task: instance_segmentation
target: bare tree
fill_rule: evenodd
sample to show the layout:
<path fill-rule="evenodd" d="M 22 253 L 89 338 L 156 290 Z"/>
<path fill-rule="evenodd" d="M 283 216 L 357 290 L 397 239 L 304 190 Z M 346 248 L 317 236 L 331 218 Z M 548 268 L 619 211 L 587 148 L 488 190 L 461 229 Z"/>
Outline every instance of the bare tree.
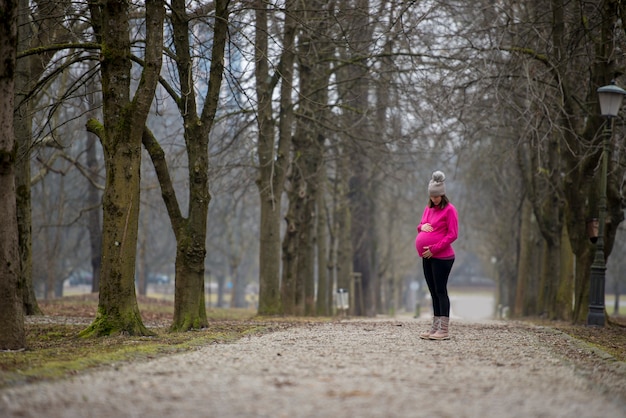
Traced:
<path fill-rule="evenodd" d="M 32 315 L 41 313 L 36 300 L 33 282 L 32 267 L 31 173 L 31 151 L 35 144 L 33 140 L 33 117 L 37 99 L 40 95 L 38 84 L 42 79 L 44 72 L 53 58 L 56 51 L 55 49 L 45 50 L 53 44 L 70 41 L 76 38 L 66 24 L 78 27 L 83 23 L 66 23 L 79 21 L 75 19 L 66 19 L 68 13 L 59 2 L 44 0 L 34 2 L 34 8 L 28 1 L 21 1 L 18 16 L 18 36 L 19 40 L 18 55 L 41 48 L 41 52 L 37 54 L 27 54 L 18 59 L 16 78 L 16 100 L 15 127 L 18 146 L 18 157 L 16 167 L 18 226 L 20 230 L 21 280 L 23 288 L 25 314 Z"/>
<path fill-rule="evenodd" d="M 128 14 L 130 5 L 113 0 L 102 3 L 91 3 L 90 8 L 95 36 L 102 46 L 101 65 L 103 97 L 103 125 L 93 119 L 89 121 L 88 129 L 99 137 L 103 147 L 106 167 L 106 184 L 103 201 L 103 238 L 102 271 L 97 315 L 93 323 L 80 334 L 84 336 L 99 336 L 122 332 L 137 335 L 149 334 L 140 317 L 136 300 L 134 274 L 135 268 L 139 206 L 139 175 L 141 156 L 141 143 L 145 124 L 158 80 L 162 60 L 164 8 L 161 0 L 146 1 L 146 34 L 144 56 L 145 63 L 140 82 L 131 100 L 131 46 Z"/>
<path fill-rule="evenodd" d="M 173 1 L 172 6 L 172 25 L 180 87 L 180 98 L 170 90 L 178 105 L 180 113 L 184 121 L 185 130 L 184 134 L 189 168 L 189 214 L 185 218 L 181 213 L 167 170 L 162 149 L 149 132 L 144 133 L 143 142 L 151 157 L 161 184 L 163 198 L 170 218 L 177 243 L 176 262 L 175 303 L 174 321 L 171 327 L 172 331 L 184 331 L 195 328 L 201 328 L 207 326 L 207 320 L 204 299 L 204 266 L 206 254 L 206 238 L 208 206 L 211 198 L 208 187 L 208 147 L 209 137 L 218 107 L 224 67 L 224 52 L 228 31 L 228 0 L 215 2 L 215 14 L 209 79 L 203 110 L 198 114 L 194 82 L 192 53 L 189 42 L 190 22 L 185 10 L 186 4 L 182 1 Z"/>
<path fill-rule="evenodd" d="M 315 265 L 316 244 L 320 243 L 316 233 L 317 212 L 323 209 L 318 206 L 323 203 L 321 191 L 326 178 L 323 156 L 326 138 L 325 122 L 328 118 L 328 97 L 331 62 L 335 46 L 331 40 L 330 19 L 334 12 L 334 2 L 308 2 L 306 8 L 304 2 L 300 2 L 296 12 L 299 22 L 298 50 L 296 58 L 298 65 L 298 84 L 299 99 L 297 107 L 292 150 L 293 157 L 288 176 L 289 183 L 287 195 L 289 206 L 286 216 L 287 225 L 283 243 L 283 260 L 282 299 L 284 314 L 315 314 Z M 326 267 L 323 262 L 318 271 L 320 292 L 327 292 L 326 273 Z M 324 257 L 326 251 L 320 248 L 317 252 L 318 257 Z M 326 227 L 326 221 L 321 226 Z"/>
<path fill-rule="evenodd" d="M 284 26 L 279 36 L 282 42 L 283 50 L 280 62 L 274 73 L 270 75 L 268 19 L 270 12 L 265 1 L 255 0 L 253 4 L 255 11 L 255 68 L 258 138 L 257 151 L 259 167 L 259 176 L 257 184 L 259 190 L 261 211 L 260 228 L 259 269 L 259 304 L 258 313 L 263 314 L 277 314 L 281 312 L 280 283 L 280 226 L 281 202 L 289 156 L 293 112 L 291 100 L 294 58 L 294 45 L 296 26 L 293 14 L 294 0 L 287 0 L 284 9 Z M 281 102 L 280 125 L 278 141 L 275 137 L 275 120 L 272 107 L 272 96 L 279 80 L 281 80 Z"/>

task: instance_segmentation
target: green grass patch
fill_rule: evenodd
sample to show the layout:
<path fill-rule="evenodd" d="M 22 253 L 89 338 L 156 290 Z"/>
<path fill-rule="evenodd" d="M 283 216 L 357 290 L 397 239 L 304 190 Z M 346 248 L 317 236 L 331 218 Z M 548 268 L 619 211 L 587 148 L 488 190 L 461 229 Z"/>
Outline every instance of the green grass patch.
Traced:
<path fill-rule="evenodd" d="M 21 352 L 0 352 L 0 388 L 40 380 L 63 378 L 89 369 L 123 362 L 142 361 L 165 355 L 193 350 L 210 344 L 232 342 L 246 335 L 268 332 L 269 326 L 257 323 L 226 321 L 212 323 L 205 329 L 180 333 L 169 333 L 166 328 L 153 329 L 155 336 L 147 337 L 118 336 L 86 339 L 78 337 L 78 333 L 85 328 L 79 325 L 35 324 L 27 324 L 27 349 Z"/>
<path fill-rule="evenodd" d="M 25 325 L 27 350 L 0 352 L 0 388 L 44 380 L 53 380 L 67 377 L 91 369 L 110 366 L 128 362 L 144 361 L 162 356 L 194 350 L 210 344 L 233 342 L 244 336 L 261 334 L 291 327 L 301 322 L 282 318 L 257 318 L 254 311 L 242 309 L 207 309 L 208 327 L 203 329 L 177 333 L 169 332 L 174 309 L 173 302 L 143 297 L 138 298 L 139 308 L 144 322 L 155 335 L 146 337 L 120 335 L 96 338 L 80 338 L 79 333 L 88 327 L 95 317 L 97 306 L 97 295 L 75 295 L 39 303 L 45 316 L 28 318 Z"/>

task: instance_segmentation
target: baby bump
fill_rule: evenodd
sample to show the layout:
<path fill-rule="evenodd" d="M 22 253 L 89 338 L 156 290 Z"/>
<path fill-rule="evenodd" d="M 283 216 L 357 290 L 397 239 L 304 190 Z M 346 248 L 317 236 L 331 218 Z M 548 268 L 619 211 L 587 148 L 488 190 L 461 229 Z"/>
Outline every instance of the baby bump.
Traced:
<path fill-rule="evenodd" d="M 429 246 L 435 244 L 437 240 L 435 234 L 424 232 L 420 232 L 417 236 L 415 242 L 415 246 L 419 256 L 421 257 L 425 246 Z"/>

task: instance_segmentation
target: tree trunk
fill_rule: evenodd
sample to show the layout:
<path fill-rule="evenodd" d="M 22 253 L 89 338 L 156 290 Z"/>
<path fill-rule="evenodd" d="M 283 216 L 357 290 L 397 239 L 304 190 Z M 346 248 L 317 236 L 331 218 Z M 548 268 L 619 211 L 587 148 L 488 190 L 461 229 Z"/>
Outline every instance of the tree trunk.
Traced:
<path fill-rule="evenodd" d="M 260 197 L 260 229 L 259 266 L 259 299 L 258 314 L 279 314 L 282 309 L 281 305 L 279 268 L 280 260 L 280 211 L 283 181 L 276 181 L 284 179 L 288 148 L 281 154 L 275 155 L 274 150 L 275 146 L 274 137 L 275 132 L 271 102 L 273 87 L 268 83 L 269 73 L 269 64 L 267 60 L 268 48 L 268 26 L 267 5 L 261 0 L 254 1 L 256 22 L 255 39 L 255 73 L 257 97 L 257 122 L 259 138 L 257 148 L 259 163 L 259 177 L 257 181 Z M 281 186 L 277 191 L 275 185 Z"/>
<path fill-rule="evenodd" d="M 586 247 L 588 249 L 577 252 L 575 264 L 575 283 L 574 287 L 575 295 L 573 315 L 573 322 L 578 323 L 585 323 L 587 317 L 589 305 L 590 275 L 593 254 L 592 247 L 589 243 Z"/>
<path fill-rule="evenodd" d="M 30 152 L 32 145 L 32 109 L 31 102 L 26 100 L 33 83 L 31 69 L 31 60 L 26 58 L 17 61 L 15 76 L 15 100 L 16 108 L 14 116 L 14 127 L 18 158 L 16 159 L 15 168 L 17 216 L 18 221 L 20 257 L 21 266 L 20 273 L 20 282 L 22 290 L 24 315 L 42 315 L 36 299 L 32 274 L 32 233 L 30 169 Z M 29 48 L 32 37 L 32 26 L 29 22 L 29 5 L 27 1 L 21 0 L 19 4 L 20 13 L 18 15 L 18 52 Z"/>
<path fill-rule="evenodd" d="M 103 126 L 92 120 L 88 122 L 88 130 L 97 134 L 102 143 L 105 158 L 106 180 L 103 201 L 103 235 L 102 268 L 98 309 L 95 320 L 88 328 L 81 332 L 81 336 L 101 336 L 122 333 L 133 335 L 151 335 L 144 325 L 140 316 L 135 293 L 135 268 L 138 226 L 141 153 L 141 144 L 144 128 L 160 73 L 163 36 L 164 7 L 161 0 L 150 0 L 146 2 L 146 33 L 144 70 L 134 98 L 130 100 L 131 62 L 130 31 L 128 17 L 130 4 L 114 0 L 108 0 L 103 3 L 91 3 L 90 7 L 96 35 L 102 44 L 101 66 L 104 122 Z"/>
<path fill-rule="evenodd" d="M 380 196 L 380 185 L 384 183 L 384 175 L 382 170 L 373 170 L 372 175 L 372 186 L 371 198 L 373 215 L 382 213 L 382 206 L 387 206 L 389 211 L 387 227 L 379 229 L 376 222 L 372 225 L 371 238 L 371 250 L 373 278 L 369 291 L 374 294 L 369 297 L 376 305 L 372 308 L 378 313 L 395 313 L 396 299 L 396 279 L 393 258 L 395 240 L 390 237 L 385 244 L 380 236 L 384 234 L 383 229 L 389 232 L 396 230 L 395 225 L 397 218 L 390 213 L 399 213 L 397 206 L 399 199 L 394 199 L 384 205 Z M 388 87 L 393 84 L 393 79 L 388 71 L 382 71 L 376 84 L 375 122 L 374 131 L 376 132 L 375 137 L 385 138 L 388 132 L 392 132 L 396 128 L 389 117 L 390 111 L 392 90 Z M 393 24 L 391 24 L 386 35 L 381 62 L 382 68 L 393 68 L 394 35 Z M 386 151 L 381 141 L 374 141 L 374 155 L 384 156 Z M 391 6 L 386 12 L 391 16 L 398 12 Z M 402 132 L 398 130 L 394 134 L 401 138 Z M 380 216 L 373 216 L 377 220 Z M 381 246 L 387 247 L 381 250 Z M 401 121 L 397 121 L 400 126 Z M 382 262 L 378 261 L 382 258 Z"/>
<path fill-rule="evenodd" d="M 338 83 L 341 87 L 340 95 L 353 111 L 346 114 L 344 124 L 350 127 L 350 136 L 344 137 L 344 155 L 349 155 L 350 169 L 347 194 L 351 217 L 351 247 L 353 252 L 352 271 L 360 275 L 360 279 L 355 282 L 353 295 L 354 305 L 350 310 L 357 315 L 375 315 L 374 289 L 375 277 L 373 254 L 373 236 L 375 228 L 373 211 L 372 182 L 372 174 L 369 162 L 371 151 L 368 147 L 368 140 L 373 140 L 370 130 L 368 113 L 370 87 L 368 82 L 367 69 L 362 65 L 360 60 L 368 55 L 368 48 L 370 44 L 372 27 L 369 21 L 369 0 L 357 0 L 354 5 L 343 2 L 340 7 L 349 17 L 346 22 L 346 48 L 340 51 L 341 59 L 349 63 L 337 75 Z"/>
<path fill-rule="evenodd" d="M 329 269 L 329 248 L 327 215 L 325 205 L 325 170 L 321 170 L 317 180 L 320 187 L 316 204 L 316 212 L 317 218 L 316 222 L 317 250 L 317 268 L 318 274 L 316 302 L 316 314 L 322 316 L 327 316 L 331 314 L 330 303 L 330 292 L 332 288 L 330 280 Z"/>
<path fill-rule="evenodd" d="M 557 319 L 556 314 L 556 293 L 555 286 L 558 282 L 561 273 L 560 268 L 561 251 L 559 246 L 550 245 L 545 239 L 544 244 L 540 287 L 539 300 L 540 313 L 550 319 Z"/>
<path fill-rule="evenodd" d="M 267 189 L 262 189 L 259 183 L 261 199 L 260 241 L 259 268 L 259 300 L 258 313 L 261 315 L 274 315 L 282 312 L 279 281 L 280 267 L 280 210 L 276 206 L 275 198 L 274 194 Z"/>
<path fill-rule="evenodd" d="M 205 253 L 202 249 L 185 247 L 178 244 L 176 258 L 175 305 L 175 309 L 173 321 L 171 328 L 172 331 L 184 331 L 203 328 L 208 325 L 204 296 L 204 263 Z"/>
<path fill-rule="evenodd" d="M 279 141 L 276 145 L 274 137 L 275 132 L 272 108 L 272 97 L 278 76 L 270 77 L 268 57 L 268 4 L 261 0 L 255 0 L 253 4 L 256 22 L 255 31 L 255 80 L 256 84 L 258 140 L 257 151 L 259 166 L 259 177 L 257 181 L 260 197 L 261 218 L 260 223 L 259 274 L 259 302 L 258 313 L 264 315 L 278 314 L 282 312 L 280 293 L 280 252 L 281 248 L 280 235 L 281 200 L 289 157 L 291 142 L 291 126 L 285 113 L 290 105 L 285 102 L 290 99 L 286 92 L 281 92 L 281 114 L 286 116 L 282 118 Z M 293 44 L 295 36 L 295 24 L 292 13 L 294 1 L 290 0 L 285 3 L 285 30 L 283 42 L 285 56 L 278 73 L 285 75 L 285 79 L 290 79 L 293 68 Z M 283 87 L 291 94 L 291 83 Z"/>
<path fill-rule="evenodd" d="M 163 150 L 152 134 L 146 129 L 143 135 L 143 143 L 151 158 L 161 187 L 162 196 L 171 222 L 177 245 L 175 268 L 175 310 L 171 331 L 184 331 L 206 327 L 208 323 L 204 296 L 207 220 L 209 204 L 211 197 L 209 192 L 208 171 L 209 167 L 208 154 L 209 137 L 218 106 L 224 68 L 224 53 L 228 30 L 228 0 L 215 1 L 215 19 L 209 78 L 209 83 L 202 111 L 199 116 L 194 87 L 193 64 L 189 39 L 190 27 L 184 1 L 177 0 L 172 3 L 172 21 L 176 51 L 176 63 L 182 92 L 187 92 L 183 97 L 174 97 L 184 122 L 184 135 L 189 168 L 188 177 L 189 191 L 189 215 L 185 218 L 182 214 L 169 174 Z"/>
<path fill-rule="evenodd" d="M 146 239 L 144 229 L 142 228 L 138 237 L 138 244 L 137 248 L 138 254 L 137 256 L 135 280 L 136 288 L 140 296 L 146 296 L 147 294 L 148 281 L 147 277 L 148 273 L 146 263 Z"/>
<path fill-rule="evenodd" d="M 31 169 L 32 129 L 33 108 L 39 96 L 35 94 L 34 88 L 57 51 L 43 48 L 38 54 L 23 56 L 17 61 L 15 126 L 19 157 L 16 162 L 16 176 L 18 223 L 21 261 L 22 265 L 20 282 L 23 289 L 24 311 L 28 316 L 42 313 L 36 301 L 32 273 L 32 230 L 31 197 Z M 37 8 L 32 8 L 30 2 L 22 0 L 19 5 L 18 22 L 18 53 L 74 39 L 74 35 L 64 22 L 65 17 L 63 4 L 52 0 L 37 1 Z M 62 295 L 62 282 L 58 284 L 58 277 L 52 277 L 46 285 L 50 295 Z M 34 26 L 31 22 L 38 22 Z M 54 275 L 53 270 L 49 274 Z"/>
<path fill-rule="evenodd" d="M 246 292 L 245 283 L 240 276 L 239 269 L 239 262 L 230 262 L 230 274 L 232 282 L 232 286 L 230 296 L 230 308 L 246 308 L 246 298 L 245 300 Z"/>
<path fill-rule="evenodd" d="M 353 271 L 353 250 L 351 238 L 351 229 L 352 220 L 350 208 L 347 197 L 349 171 L 347 167 L 348 154 L 343 153 L 337 157 L 337 177 L 335 185 L 334 197 L 335 201 L 334 205 L 335 209 L 334 213 L 336 242 L 336 290 L 341 289 L 349 290 L 351 287 Z M 350 295 L 352 301 L 354 298 L 354 294 Z M 353 309 L 352 305 L 349 309 Z"/>
<path fill-rule="evenodd" d="M 42 315 L 36 299 L 32 274 L 32 220 L 31 216 L 30 157 L 32 130 L 31 107 L 29 102 L 25 101 L 29 83 L 30 72 L 27 60 L 22 60 L 17 62 L 17 68 L 15 80 L 16 86 L 16 103 L 20 104 L 15 113 L 14 126 L 18 157 L 15 166 L 16 197 L 20 255 L 21 266 L 20 273 L 20 281 L 23 293 L 24 315 Z M 29 27 L 29 24 L 23 24 L 19 27 Z"/>
<path fill-rule="evenodd" d="M 517 274 L 517 285 L 515 295 L 515 304 L 513 310 L 513 316 L 518 317 L 526 315 L 528 311 L 525 301 L 528 293 L 528 284 L 531 273 L 530 267 L 532 250 L 532 231 L 531 227 L 532 207 L 528 200 L 525 198 L 522 204 L 519 249 L 519 258 Z"/>
<path fill-rule="evenodd" d="M 296 215 L 297 205 L 301 204 L 297 191 L 292 190 L 288 190 L 287 195 L 288 195 L 289 207 L 285 217 L 286 225 L 286 229 L 282 245 L 282 264 L 281 297 L 282 312 L 286 315 L 298 315 L 298 303 L 302 298 L 298 297 L 297 258 L 298 232 L 302 226 Z M 293 173 L 289 178 L 292 183 L 296 183 L 295 176 L 300 174 Z M 296 187 L 292 186 L 292 189 Z"/>
<path fill-rule="evenodd" d="M 298 40 L 298 66 L 300 99 L 297 115 L 295 135 L 292 142 L 294 159 L 290 169 L 288 194 L 289 206 L 286 218 L 287 228 L 283 243 L 283 308 L 286 313 L 312 315 L 316 313 L 315 298 L 315 276 L 316 214 L 319 189 L 318 181 L 324 181 L 324 177 L 317 174 L 322 172 L 323 152 L 325 137 L 322 133 L 323 126 L 322 122 L 327 103 L 328 80 L 330 75 L 329 66 L 332 45 L 324 40 L 331 13 L 328 9 L 327 2 L 312 1 L 307 8 L 302 10 L 298 17 L 304 24 Z"/>
<path fill-rule="evenodd" d="M 18 5 L 16 0 L 6 0 L 4 4 L 0 25 L 0 124 L 4 133 L 0 137 L 0 205 L 0 211 L 2 215 L 0 223 L 0 350 L 15 350 L 25 348 L 26 344 L 25 336 L 22 289 L 20 285 L 20 264 L 16 201 L 15 178 L 15 170 L 16 148 L 13 123 L 14 117 L 15 74 L 16 66 L 17 40 L 17 17 Z"/>
<path fill-rule="evenodd" d="M 87 133 L 86 152 L 86 166 L 92 183 L 88 189 L 86 198 L 89 209 L 87 224 L 87 229 L 89 233 L 89 238 L 91 253 L 92 281 L 92 286 L 91 291 L 94 293 L 99 292 L 101 270 L 102 262 L 101 258 L 102 250 L 102 229 L 100 215 L 101 203 L 101 198 L 99 190 L 96 186 L 100 168 L 99 161 L 97 155 L 97 138 L 94 134 Z M 93 94 L 88 94 L 87 101 L 89 105 L 90 113 L 98 107 Z"/>
<path fill-rule="evenodd" d="M 572 249 L 569 240 L 568 227 L 564 225 L 561 241 L 560 270 L 559 286 L 557 289 L 555 304 L 555 318 L 563 320 L 571 320 L 573 309 L 572 303 L 574 291 L 574 259 Z"/>
<path fill-rule="evenodd" d="M 186 222 L 181 222 L 175 233 L 177 240 L 175 313 L 171 330 L 176 331 L 184 331 L 208 326 L 204 296 L 204 285 L 206 249 L 206 239 L 208 208 L 211 197 L 209 192 L 208 173 L 209 164 L 208 157 L 209 134 L 213 125 L 218 106 L 223 73 L 224 53 L 228 30 L 228 0 L 215 1 L 215 18 L 208 89 L 201 115 L 198 118 L 197 107 L 194 94 L 186 95 L 181 102 L 180 110 L 185 122 L 185 137 L 189 166 L 189 215 Z M 194 88 L 191 75 L 192 65 L 191 51 L 188 39 L 188 19 L 181 23 L 178 18 L 184 16 L 185 2 L 178 0 L 173 3 L 177 12 L 175 45 L 182 60 L 177 62 L 184 91 L 191 92 Z"/>
<path fill-rule="evenodd" d="M 315 203 L 317 191 L 317 187 L 312 186 L 310 191 L 304 208 L 302 233 L 299 235 L 298 256 L 298 277 L 302 279 L 303 283 L 303 302 L 302 300 L 304 315 L 315 315 L 315 295 L 314 254 L 316 242 L 314 224 L 316 213 L 316 208 Z M 310 181 L 314 182 L 314 178 Z"/>
<path fill-rule="evenodd" d="M 372 204 L 369 186 L 369 174 L 365 168 L 353 165 L 352 170 L 354 174 L 350 181 L 349 198 L 352 216 L 351 229 L 351 237 L 353 252 L 353 271 L 360 274 L 360 280 L 354 284 L 354 298 L 355 304 L 353 312 L 362 316 L 375 314 L 375 303 L 373 299 L 373 284 L 375 272 L 372 263 L 372 244 L 373 233 Z"/>

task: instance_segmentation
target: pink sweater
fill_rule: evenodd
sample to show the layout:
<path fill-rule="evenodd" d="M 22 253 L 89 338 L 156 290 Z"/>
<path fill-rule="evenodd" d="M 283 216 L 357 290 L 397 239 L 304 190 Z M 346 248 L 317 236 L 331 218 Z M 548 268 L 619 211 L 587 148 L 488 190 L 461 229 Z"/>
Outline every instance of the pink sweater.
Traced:
<path fill-rule="evenodd" d="M 433 257 L 444 259 L 454 258 L 455 254 L 451 244 L 458 238 L 458 217 L 456 208 L 449 202 L 443 210 L 436 207 L 432 207 L 427 206 L 424 210 L 420 223 L 417 227 L 418 234 L 415 243 L 416 249 L 420 257 L 423 257 L 424 246 L 429 246 Z M 421 231 L 422 224 L 430 223 L 434 230 L 430 232 Z"/>

